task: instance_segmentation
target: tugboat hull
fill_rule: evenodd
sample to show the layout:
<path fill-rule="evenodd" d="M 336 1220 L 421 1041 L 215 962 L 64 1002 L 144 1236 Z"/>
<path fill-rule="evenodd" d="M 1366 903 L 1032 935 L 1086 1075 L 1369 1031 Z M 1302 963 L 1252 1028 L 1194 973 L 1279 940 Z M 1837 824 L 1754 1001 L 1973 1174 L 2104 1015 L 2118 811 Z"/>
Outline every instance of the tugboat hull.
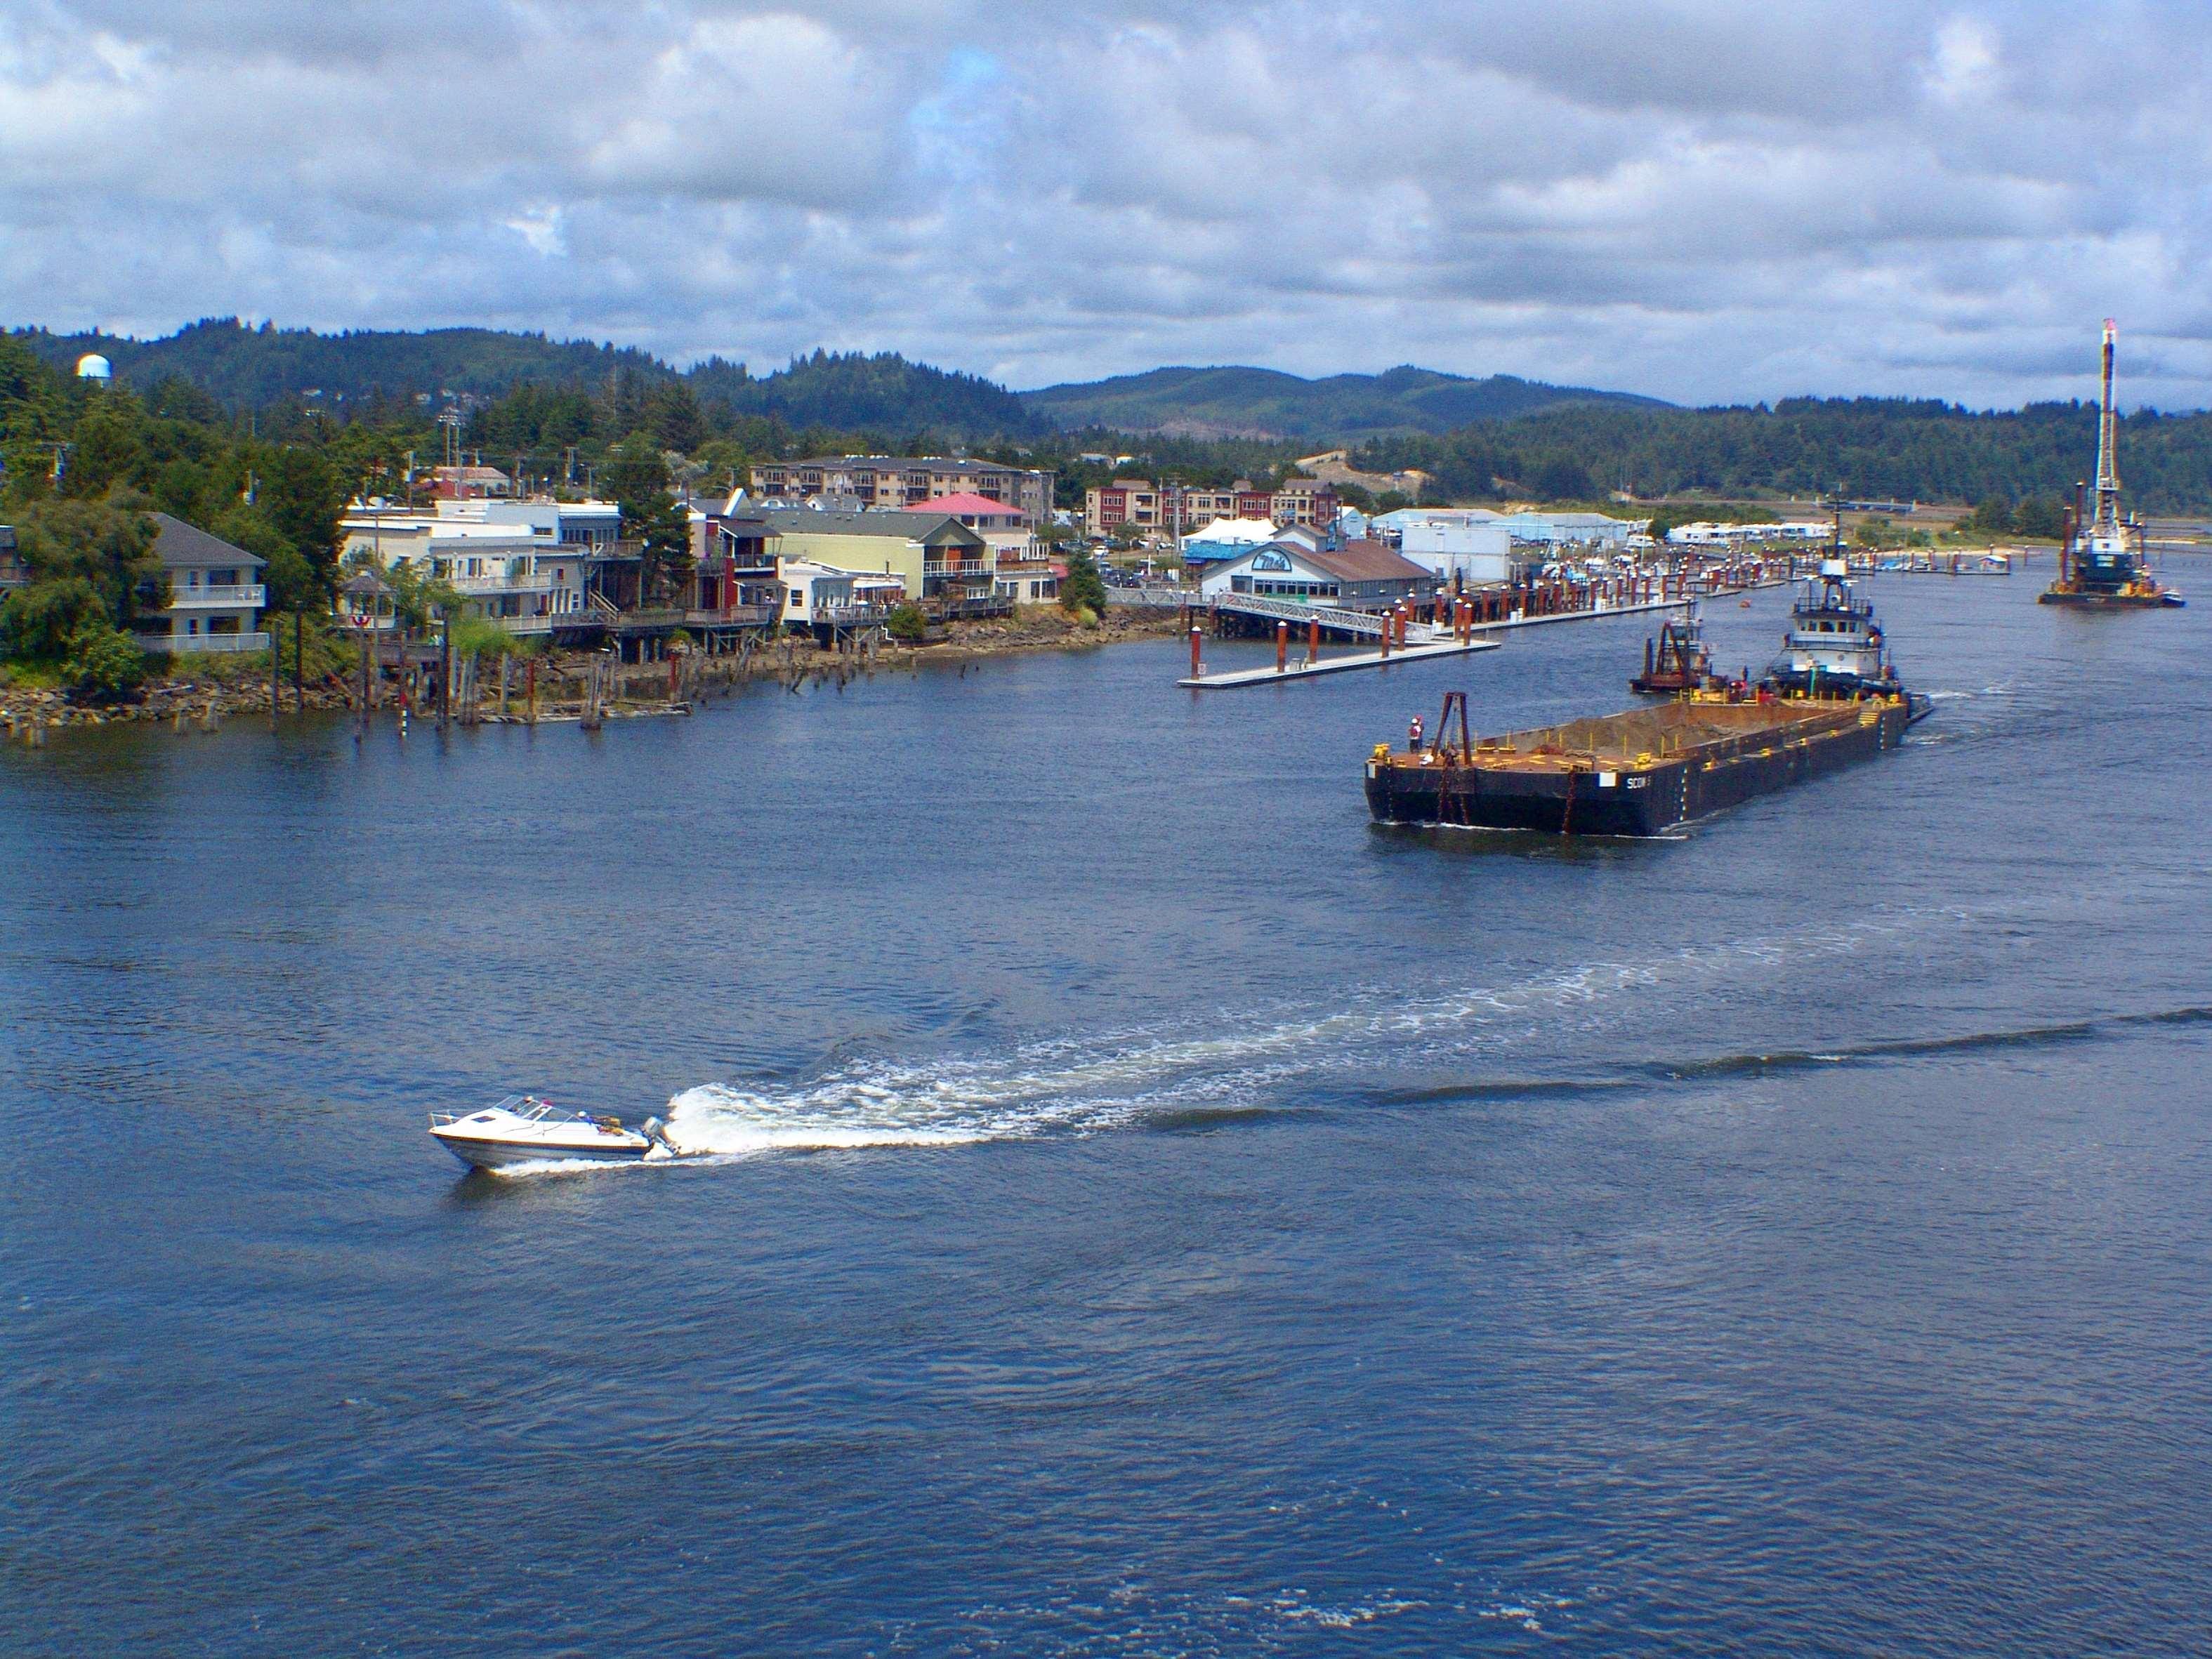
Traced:
<path fill-rule="evenodd" d="M 1650 836 L 1807 780 L 1824 775 L 1896 747 L 1924 706 L 1899 696 L 1876 702 L 1683 702 L 1493 739 L 1456 753 L 1378 755 L 1369 762 L 1364 786 L 1372 817 L 1383 823 L 1531 830 L 1555 835 Z"/>

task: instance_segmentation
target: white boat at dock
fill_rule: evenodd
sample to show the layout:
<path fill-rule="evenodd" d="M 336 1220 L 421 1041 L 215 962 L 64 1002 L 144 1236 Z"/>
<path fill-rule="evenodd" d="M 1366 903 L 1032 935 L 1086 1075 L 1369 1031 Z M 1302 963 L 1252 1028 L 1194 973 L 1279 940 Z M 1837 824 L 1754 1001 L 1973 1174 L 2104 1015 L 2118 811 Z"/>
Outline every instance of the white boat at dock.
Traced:
<path fill-rule="evenodd" d="M 518 1094 L 471 1113 L 434 1112 L 429 1115 L 429 1133 L 463 1163 L 479 1169 L 497 1170 L 530 1164 L 574 1162 L 627 1163 L 664 1160 L 676 1155 L 662 1134 L 659 1119 L 648 1119 L 641 1129 L 628 1128 L 618 1117 L 589 1115 L 565 1111 L 538 1097 Z"/>

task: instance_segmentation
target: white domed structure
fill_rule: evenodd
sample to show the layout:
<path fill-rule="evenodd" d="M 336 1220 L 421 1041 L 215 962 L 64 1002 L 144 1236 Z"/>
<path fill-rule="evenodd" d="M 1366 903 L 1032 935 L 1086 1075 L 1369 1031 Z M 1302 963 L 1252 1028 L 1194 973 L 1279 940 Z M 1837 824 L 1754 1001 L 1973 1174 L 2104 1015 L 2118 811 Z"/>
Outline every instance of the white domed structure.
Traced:
<path fill-rule="evenodd" d="M 84 355 L 78 361 L 76 369 L 76 376 L 82 380 L 105 384 L 112 380 L 112 366 L 108 358 L 97 353 Z"/>

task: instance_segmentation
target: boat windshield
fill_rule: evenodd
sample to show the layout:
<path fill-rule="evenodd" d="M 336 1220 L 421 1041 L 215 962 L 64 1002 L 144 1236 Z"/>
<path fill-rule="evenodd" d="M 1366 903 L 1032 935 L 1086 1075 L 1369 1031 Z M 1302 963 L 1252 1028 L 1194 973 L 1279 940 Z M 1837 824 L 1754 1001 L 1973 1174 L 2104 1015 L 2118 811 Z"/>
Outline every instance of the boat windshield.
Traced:
<path fill-rule="evenodd" d="M 532 1121 L 557 1120 L 570 1115 L 557 1109 L 550 1103 L 532 1096 L 514 1094 L 497 1102 L 490 1109 L 506 1112 Z"/>

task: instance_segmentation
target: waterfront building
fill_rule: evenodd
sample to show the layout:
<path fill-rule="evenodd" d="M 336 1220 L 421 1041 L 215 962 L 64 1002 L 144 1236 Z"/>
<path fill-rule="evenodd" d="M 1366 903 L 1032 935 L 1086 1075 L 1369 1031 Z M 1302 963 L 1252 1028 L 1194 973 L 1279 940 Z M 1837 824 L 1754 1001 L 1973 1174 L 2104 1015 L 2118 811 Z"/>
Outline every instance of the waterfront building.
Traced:
<path fill-rule="evenodd" d="M 135 641 L 144 650 L 161 652 L 251 652 L 267 648 L 270 636 L 258 629 L 259 612 L 265 603 L 265 590 L 258 577 L 266 562 L 257 556 L 161 512 L 151 514 L 158 530 L 153 550 L 161 564 L 169 587 L 170 599 L 163 610 L 140 616 L 134 623 Z"/>
<path fill-rule="evenodd" d="M 830 626 L 848 617 L 855 603 L 854 573 L 806 560 L 785 557 L 778 559 L 776 573 L 784 597 L 780 621 L 784 626 L 796 628 Z"/>
<path fill-rule="evenodd" d="M 1273 541 L 1209 570 L 1200 582 L 1201 595 L 1210 599 L 1230 594 L 1252 594 L 1348 609 L 1383 611 L 1404 600 L 1428 598 L 1438 586 L 1434 574 L 1380 541 L 1359 540 L 1325 548 L 1307 547 L 1303 539 L 1283 538 Z"/>
<path fill-rule="evenodd" d="M 949 514 L 984 538 L 993 553 L 994 592 L 1018 603 L 1036 603 L 1058 597 L 1058 579 L 1035 531 L 1012 507 L 989 498 L 969 494 L 938 498 L 930 503 L 929 512 Z"/>
<path fill-rule="evenodd" d="M 1510 581 L 1526 561 L 1515 556 L 1512 532 L 1500 519 L 1480 521 L 1446 515 L 1407 520 L 1393 514 L 1400 521 L 1391 534 L 1403 556 L 1432 571 L 1448 585 L 1474 586 Z"/>
<path fill-rule="evenodd" d="M 1500 523 L 1507 515 L 1490 508 L 1420 507 L 1396 509 L 1376 516 L 1370 521 L 1370 530 L 1381 535 L 1395 536 L 1414 525 L 1468 526 Z"/>
<path fill-rule="evenodd" d="M 1644 520 L 1632 521 L 1595 513 L 1527 511 L 1506 515 L 1502 520 L 1516 541 L 1550 547 L 1589 547 L 1604 552 L 1624 550 L 1631 535 L 1642 530 Z"/>
<path fill-rule="evenodd" d="M 792 501 L 849 498 L 856 507 L 892 510 L 938 510 L 938 501 L 945 497 L 981 496 L 1012 508 L 1030 527 L 1042 524 L 1053 508 L 1053 473 L 961 458 L 865 456 L 854 455 L 762 463 L 750 470 L 750 490 L 756 496 Z"/>
<path fill-rule="evenodd" d="M 616 552 L 619 511 L 612 503 L 501 502 L 441 501 L 429 514 L 356 504 L 341 520 L 341 559 L 364 557 L 386 570 L 404 568 L 449 585 L 463 598 L 464 614 L 495 621 L 515 634 L 550 634 L 561 620 L 586 611 L 596 562 Z"/>
<path fill-rule="evenodd" d="M 996 557 L 988 541 L 951 514 L 931 512 L 831 512 L 803 508 L 764 511 L 760 516 L 776 538 L 781 556 L 852 573 L 897 578 L 908 596 L 935 610 L 952 609 L 995 600 Z"/>
<path fill-rule="evenodd" d="M 780 615 L 786 601 L 779 572 L 778 538 L 763 515 L 736 496 L 726 508 L 690 510 L 696 571 L 695 590 L 687 610 L 718 613 L 726 619 L 738 620 L 741 612 L 758 612 L 763 620 Z"/>

